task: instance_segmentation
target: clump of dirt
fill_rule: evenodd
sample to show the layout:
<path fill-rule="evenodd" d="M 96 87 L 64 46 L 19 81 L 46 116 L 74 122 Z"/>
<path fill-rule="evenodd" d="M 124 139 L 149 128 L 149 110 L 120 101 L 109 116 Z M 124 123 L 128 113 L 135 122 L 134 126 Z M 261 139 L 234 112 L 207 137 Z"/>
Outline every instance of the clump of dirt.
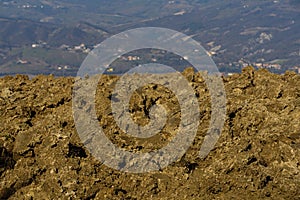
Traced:
<path fill-rule="evenodd" d="M 75 127 L 72 109 L 72 91 L 75 79 L 70 77 L 56 78 L 52 76 L 37 76 L 30 80 L 27 76 L 20 75 L 13 77 L 8 76 L 0 79 L 0 199 L 256 199 L 260 198 L 281 199 L 300 199 L 300 88 L 300 76 L 292 72 L 288 72 L 283 75 L 277 75 L 264 70 L 256 71 L 252 68 L 245 68 L 242 73 L 223 78 L 227 99 L 227 117 L 222 133 L 215 147 L 205 159 L 198 158 L 198 153 L 209 125 L 211 109 L 209 91 L 201 74 L 187 68 L 183 73 L 192 86 L 199 101 L 200 123 L 197 135 L 192 145 L 181 159 L 160 171 L 142 174 L 134 174 L 122 172 L 109 168 L 93 157 L 81 142 Z M 110 102 L 119 100 L 111 94 L 119 76 L 105 76 L 100 80 L 96 98 L 97 118 L 107 136 L 119 147 L 132 152 L 146 152 L 163 147 L 176 133 L 180 118 L 180 108 L 175 95 L 167 89 L 158 85 L 151 84 L 139 89 L 130 100 L 130 111 L 135 122 L 144 126 L 149 121 L 148 110 L 154 102 L 158 102 L 166 107 L 168 118 L 166 125 L 161 133 L 148 139 L 137 139 L 124 134 L 117 126 L 114 120 Z"/>

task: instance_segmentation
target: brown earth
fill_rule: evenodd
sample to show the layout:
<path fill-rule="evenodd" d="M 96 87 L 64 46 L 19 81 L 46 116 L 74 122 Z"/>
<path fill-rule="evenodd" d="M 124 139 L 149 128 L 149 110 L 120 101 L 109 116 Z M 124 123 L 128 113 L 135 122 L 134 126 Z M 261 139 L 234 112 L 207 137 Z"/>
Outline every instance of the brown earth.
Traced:
<path fill-rule="evenodd" d="M 300 199 L 300 88 L 300 76 L 288 71 L 283 75 L 276 75 L 264 70 L 255 71 L 251 68 L 245 68 L 243 73 L 224 78 L 227 98 L 227 116 L 223 132 L 215 147 L 205 159 L 201 159 L 197 156 L 209 125 L 210 115 L 210 97 L 203 78 L 189 69 L 183 73 L 193 87 L 200 104 L 201 123 L 196 137 L 191 147 L 181 159 L 160 171 L 142 174 L 134 174 L 122 172 L 109 168 L 93 157 L 82 144 L 76 131 L 72 113 L 72 90 L 74 78 L 56 78 L 52 76 L 38 76 L 30 80 L 27 76 L 5 77 L 0 79 L 0 177 L 0 199 L 266 199 Z M 115 97 L 110 94 L 119 77 L 104 76 L 99 83 L 96 101 L 97 116 L 104 131 L 111 140 L 121 148 L 131 151 L 140 151 L 145 152 L 163 147 L 175 135 L 180 118 L 179 105 L 173 93 L 161 86 L 149 85 L 137 91 L 130 100 L 130 109 L 134 120 L 141 125 L 147 124 L 147 109 L 156 101 L 165 106 L 168 111 L 168 121 L 161 133 L 147 140 L 132 138 L 120 131 L 113 120 L 110 103 Z"/>

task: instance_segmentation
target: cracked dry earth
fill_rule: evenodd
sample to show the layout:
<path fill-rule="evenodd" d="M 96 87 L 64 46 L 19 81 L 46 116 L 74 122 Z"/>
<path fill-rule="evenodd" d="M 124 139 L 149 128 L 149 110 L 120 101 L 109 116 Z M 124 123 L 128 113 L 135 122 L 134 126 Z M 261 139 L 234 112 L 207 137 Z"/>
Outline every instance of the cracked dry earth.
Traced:
<path fill-rule="evenodd" d="M 142 174 L 125 173 L 109 168 L 93 157 L 81 142 L 75 128 L 72 110 L 72 89 L 75 78 L 46 76 L 37 76 L 30 80 L 27 76 L 6 77 L 0 78 L 0 199 L 300 199 L 300 88 L 300 77 L 294 73 L 288 72 L 283 75 L 276 75 L 264 70 L 255 71 L 251 68 L 245 68 L 242 73 L 223 78 L 227 97 L 227 114 L 223 131 L 215 147 L 205 159 L 198 158 L 198 153 L 209 125 L 210 115 L 210 97 L 201 74 L 195 73 L 190 68 L 183 72 L 198 97 L 200 114 L 200 124 L 195 140 L 183 157 L 160 171 Z M 152 84 L 139 89 L 131 98 L 129 107 L 133 120 L 142 125 L 147 124 L 148 120 L 147 111 L 157 101 L 167 109 L 168 119 L 162 132 L 146 140 L 127 136 L 117 126 L 113 119 L 110 101 L 118 99 L 112 93 L 115 84 L 119 78 L 115 76 L 105 76 L 100 80 L 96 98 L 97 118 L 106 135 L 120 148 L 134 152 L 146 152 L 163 147 L 176 133 L 180 118 L 180 109 L 175 95 L 164 87 Z"/>

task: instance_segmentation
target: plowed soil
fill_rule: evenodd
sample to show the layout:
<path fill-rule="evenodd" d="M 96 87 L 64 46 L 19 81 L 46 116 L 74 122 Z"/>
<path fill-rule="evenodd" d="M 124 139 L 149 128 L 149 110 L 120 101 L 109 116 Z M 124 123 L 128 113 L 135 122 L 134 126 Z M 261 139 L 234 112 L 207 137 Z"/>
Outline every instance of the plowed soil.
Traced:
<path fill-rule="evenodd" d="M 264 70 L 255 71 L 251 68 L 245 68 L 242 73 L 223 78 L 227 99 L 227 117 L 222 133 L 215 147 L 205 159 L 198 158 L 198 153 L 209 125 L 210 117 L 210 96 L 202 76 L 188 68 L 183 74 L 191 84 L 199 101 L 201 122 L 194 142 L 183 157 L 160 171 L 141 174 L 134 174 L 117 171 L 106 166 L 92 156 L 82 143 L 75 128 L 72 110 L 72 90 L 75 78 L 69 77 L 38 76 L 30 79 L 26 76 L 4 77 L 0 79 L 0 199 L 300 199 L 300 76 L 292 72 L 287 72 L 280 76 Z M 117 146 L 126 150 L 145 152 L 163 147 L 176 132 L 180 118 L 179 106 L 174 94 L 163 87 L 152 84 L 144 87 L 137 91 L 130 101 L 130 108 L 133 120 L 142 125 L 147 123 L 147 110 L 155 100 L 165 106 L 171 115 L 162 133 L 147 140 L 130 137 L 120 131 L 114 121 L 110 106 L 115 97 L 111 95 L 118 76 L 106 76 L 100 79 L 96 100 L 97 117 L 106 134 Z"/>

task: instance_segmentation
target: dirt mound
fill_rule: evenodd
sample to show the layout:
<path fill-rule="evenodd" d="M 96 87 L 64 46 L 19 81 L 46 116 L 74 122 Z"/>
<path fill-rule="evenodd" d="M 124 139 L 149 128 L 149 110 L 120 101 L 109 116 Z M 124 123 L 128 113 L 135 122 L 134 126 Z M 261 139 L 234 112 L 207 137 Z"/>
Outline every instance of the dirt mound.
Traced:
<path fill-rule="evenodd" d="M 255 71 L 251 68 L 245 68 L 243 73 L 224 78 L 227 98 L 227 115 L 222 134 L 215 147 L 205 159 L 198 158 L 198 153 L 209 125 L 210 117 L 210 97 L 209 92 L 201 75 L 189 69 L 183 72 L 193 88 L 199 101 L 201 122 L 195 140 L 184 156 L 178 161 L 159 171 L 142 174 L 125 173 L 109 168 L 93 157 L 80 140 L 75 127 L 72 111 L 72 90 L 75 78 L 56 78 L 52 76 L 38 76 L 30 80 L 27 76 L 5 77 L 0 80 L 0 177 L 0 199 L 145 199 L 256 199 L 260 198 L 283 199 L 300 199 L 300 97 L 300 77 L 291 72 L 281 75 L 272 74 L 264 70 Z M 167 123 L 161 133 L 147 140 L 129 137 L 119 130 L 113 119 L 110 100 L 118 100 L 111 94 L 119 77 L 105 76 L 100 80 L 96 100 L 97 117 L 105 133 L 117 146 L 126 150 L 146 152 L 163 147 L 176 133 L 180 118 L 179 105 L 174 94 L 165 88 L 152 84 L 139 89 L 130 100 L 130 110 L 133 120 L 140 124 L 147 124 L 147 113 L 154 101 L 158 101 L 167 108 L 169 116 Z"/>

